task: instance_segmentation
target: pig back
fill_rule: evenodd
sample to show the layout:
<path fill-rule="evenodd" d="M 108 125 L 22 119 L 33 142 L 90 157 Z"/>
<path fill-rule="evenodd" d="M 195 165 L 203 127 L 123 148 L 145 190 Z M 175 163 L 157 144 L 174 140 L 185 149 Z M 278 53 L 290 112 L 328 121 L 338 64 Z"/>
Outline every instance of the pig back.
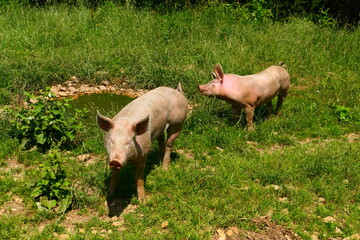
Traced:
<path fill-rule="evenodd" d="M 166 87 L 159 87 L 154 89 L 139 97 L 131 102 L 120 111 L 113 119 L 115 121 L 121 118 L 126 118 L 130 121 L 136 122 L 139 119 L 149 116 L 149 128 L 151 135 L 152 139 L 156 138 L 165 130 L 167 126 L 177 124 L 182 124 L 185 119 L 187 113 L 188 105 L 186 97 L 181 93 L 174 89 Z"/>

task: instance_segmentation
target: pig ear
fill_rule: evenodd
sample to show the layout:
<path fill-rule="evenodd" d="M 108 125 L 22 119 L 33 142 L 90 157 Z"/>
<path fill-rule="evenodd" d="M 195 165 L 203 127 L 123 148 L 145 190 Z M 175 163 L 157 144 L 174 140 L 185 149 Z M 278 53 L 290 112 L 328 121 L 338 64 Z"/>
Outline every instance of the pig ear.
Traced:
<path fill-rule="evenodd" d="M 220 80 L 222 82 L 224 78 L 224 74 L 222 68 L 220 64 L 216 64 L 214 71 L 215 71 L 216 78 Z"/>
<path fill-rule="evenodd" d="M 149 115 L 148 115 L 143 119 L 134 124 L 134 128 L 136 135 L 141 135 L 145 133 L 148 129 L 149 117 Z"/>
<path fill-rule="evenodd" d="M 96 120 L 98 125 L 102 130 L 107 131 L 108 131 L 114 127 L 114 121 L 113 123 L 112 119 L 106 117 L 101 115 L 99 112 L 100 111 L 97 111 L 97 115 Z"/>

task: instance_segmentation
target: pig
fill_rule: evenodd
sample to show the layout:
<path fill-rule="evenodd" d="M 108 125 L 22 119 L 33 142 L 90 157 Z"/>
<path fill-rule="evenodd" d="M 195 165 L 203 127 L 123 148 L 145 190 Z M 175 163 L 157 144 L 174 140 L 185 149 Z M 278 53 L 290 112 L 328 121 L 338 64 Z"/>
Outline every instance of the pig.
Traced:
<path fill-rule="evenodd" d="M 156 139 L 158 143 L 162 159 L 163 159 L 162 166 L 164 170 L 168 169 L 170 162 L 170 156 L 174 142 L 182 128 L 187 114 L 188 108 L 187 100 L 183 93 L 180 82 L 177 89 L 165 87 L 159 87 L 150 91 L 138 98 L 132 101 L 111 119 L 104 116 L 97 112 L 96 120 L 99 127 L 105 132 L 104 141 L 109 160 L 109 165 L 112 170 L 109 191 L 110 195 L 114 193 L 117 185 L 117 179 L 121 168 L 128 162 L 135 164 L 136 168 L 135 179 L 137 191 L 137 195 L 140 202 L 145 202 L 144 175 L 144 171 L 148 154 L 150 150 L 152 141 Z M 168 134 L 165 143 L 165 130 Z"/>
<path fill-rule="evenodd" d="M 231 104 L 235 118 L 240 117 L 241 109 L 245 110 L 247 126 L 248 131 L 253 131 L 253 116 L 255 107 L 265 104 L 267 104 L 268 110 L 267 108 L 268 117 L 270 117 L 272 112 L 272 99 L 277 95 L 278 97 L 275 111 L 277 116 L 279 115 L 281 106 L 288 92 L 290 85 L 290 77 L 288 73 L 284 68 L 282 62 L 277 65 L 271 66 L 259 73 L 244 76 L 240 76 L 235 74 L 224 74 L 220 64 L 216 64 L 213 75 L 215 79 L 206 84 L 198 86 L 200 93 L 209 97 L 215 97 Z"/>

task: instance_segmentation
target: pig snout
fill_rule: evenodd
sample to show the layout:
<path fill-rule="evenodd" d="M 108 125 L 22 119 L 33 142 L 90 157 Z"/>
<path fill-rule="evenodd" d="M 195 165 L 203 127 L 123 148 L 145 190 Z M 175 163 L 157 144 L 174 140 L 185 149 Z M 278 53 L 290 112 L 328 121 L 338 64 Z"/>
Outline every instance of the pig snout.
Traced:
<path fill-rule="evenodd" d="M 198 85 L 198 88 L 201 93 L 203 93 L 207 91 L 206 86 L 204 85 Z"/>
<path fill-rule="evenodd" d="M 109 162 L 109 164 L 110 168 L 116 170 L 120 170 L 122 165 L 121 164 L 120 162 L 116 160 L 113 160 Z"/>

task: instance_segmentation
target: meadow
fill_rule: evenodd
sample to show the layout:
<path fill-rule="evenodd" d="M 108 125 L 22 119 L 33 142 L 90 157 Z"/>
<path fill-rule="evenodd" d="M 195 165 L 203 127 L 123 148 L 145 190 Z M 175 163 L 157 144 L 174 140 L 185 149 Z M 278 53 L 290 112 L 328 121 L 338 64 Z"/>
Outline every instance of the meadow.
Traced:
<path fill-rule="evenodd" d="M 0 239 L 211 239 L 216 237 L 220 230 L 235 227 L 241 231 L 261 232 L 265 228 L 255 220 L 267 215 L 272 223 L 285 227 L 298 235 L 297 239 L 347 239 L 359 237 L 360 227 L 359 191 L 360 181 L 359 103 L 360 83 L 360 28 L 346 29 L 324 24 L 317 24 L 305 18 L 296 17 L 274 22 L 264 18 L 247 18 L 244 14 L 226 6 L 211 6 L 162 14 L 157 12 L 107 4 L 100 7 L 94 13 L 83 7 L 9 8 L 0 10 L 0 136 Z M 110 206 L 104 203 L 114 201 L 106 195 L 111 172 L 107 166 L 102 131 L 93 123 L 86 124 L 79 134 L 77 144 L 69 150 L 41 152 L 34 148 L 27 150 L 11 135 L 12 117 L 3 110 L 23 102 L 25 92 L 35 93 L 51 85 L 64 82 L 74 75 L 84 82 L 94 84 L 107 80 L 113 83 L 125 81 L 134 89 L 152 89 L 158 86 L 174 87 L 181 81 L 186 96 L 193 107 L 175 144 L 169 171 L 161 170 L 156 143 L 147 163 L 145 187 L 148 195 L 147 203 L 141 205 L 136 198 L 133 166 L 129 165 L 122 170 L 119 196 L 121 200 Z M 255 132 L 246 132 L 244 116 L 237 122 L 233 122 L 231 108 L 227 103 L 200 95 L 196 86 L 209 81 L 215 64 L 220 63 L 226 73 L 245 75 L 257 72 L 284 61 L 291 78 L 291 87 L 280 116 L 264 119 L 264 107 L 257 108 L 255 119 Z M 60 214 L 37 206 L 31 193 L 35 184 L 44 180 L 64 183 L 64 190 L 71 191 L 72 200 L 68 209 Z M 38 169 L 47 170 L 60 160 L 62 171 L 57 172 L 61 178 L 51 178 Z M 92 161 L 80 161 L 77 156 L 90 153 Z M 115 109 L 109 114 L 114 114 L 119 110 Z"/>

